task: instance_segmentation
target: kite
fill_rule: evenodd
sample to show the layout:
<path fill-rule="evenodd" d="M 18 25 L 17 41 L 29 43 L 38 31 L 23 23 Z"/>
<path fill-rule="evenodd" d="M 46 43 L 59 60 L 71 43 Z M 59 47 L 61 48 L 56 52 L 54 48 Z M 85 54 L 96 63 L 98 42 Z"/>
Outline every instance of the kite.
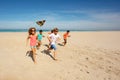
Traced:
<path fill-rule="evenodd" d="M 43 26 L 46 20 L 41 20 L 43 21 L 37 21 L 36 24 L 40 25 L 38 26 Z"/>

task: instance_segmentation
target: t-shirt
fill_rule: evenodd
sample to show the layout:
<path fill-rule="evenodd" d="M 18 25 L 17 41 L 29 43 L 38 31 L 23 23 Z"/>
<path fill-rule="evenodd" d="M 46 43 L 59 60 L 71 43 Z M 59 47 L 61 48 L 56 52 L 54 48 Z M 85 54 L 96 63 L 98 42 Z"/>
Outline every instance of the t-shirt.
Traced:
<path fill-rule="evenodd" d="M 52 41 L 51 44 L 55 44 L 58 39 L 59 38 L 60 38 L 59 34 L 56 34 L 56 35 L 53 33 L 48 36 L 50 37 Z"/>
<path fill-rule="evenodd" d="M 67 39 L 68 35 L 69 37 L 68 33 L 66 33 L 63 35 L 64 39 Z"/>
<path fill-rule="evenodd" d="M 42 34 L 38 34 L 38 40 L 42 40 L 43 35 Z"/>
<path fill-rule="evenodd" d="M 36 40 L 37 36 L 35 35 L 30 35 L 30 46 L 36 46 L 36 44 L 37 38 Z"/>

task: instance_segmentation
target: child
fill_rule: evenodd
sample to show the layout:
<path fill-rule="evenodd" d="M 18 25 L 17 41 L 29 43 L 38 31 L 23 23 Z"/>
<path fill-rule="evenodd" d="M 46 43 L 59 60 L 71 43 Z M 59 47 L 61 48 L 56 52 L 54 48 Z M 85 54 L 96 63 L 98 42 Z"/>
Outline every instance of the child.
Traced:
<path fill-rule="evenodd" d="M 63 44 L 65 46 L 67 42 L 67 37 L 70 37 L 69 33 L 71 32 L 68 30 L 67 31 L 63 36 L 64 41 Z"/>
<path fill-rule="evenodd" d="M 53 30 L 50 31 L 52 32 L 48 32 L 48 34 L 52 34 L 53 32 Z"/>
<path fill-rule="evenodd" d="M 29 29 L 28 32 L 29 34 L 27 38 L 27 44 L 29 39 L 30 39 L 30 45 L 33 56 L 33 60 L 35 64 L 36 62 L 36 55 L 35 57 L 36 53 L 36 45 L 37 39 L 36 32 L 36 28 L 33 27 Z"/>
<path fill-rule="evenodd" d="M 54 30 L 52 28 L 51 32 L 48 32 L 49 36 L 50 35 L 52 34 Z M 51 44 L 49 40 L 49 44 L 46 46 L 49 48 Z"/>
<path fill-rule="evenodd" d="M 58 29 L 56 27 L 53 31 L 53 33 L 48 36 L 48 40 L 50 41 L 50 49 L 49 47 L 48 51 L 54 49 L 54 53 L 53 51 L 54 56 L 54 60 L 58 60 L 56 58 L 56 50 L 57 50 L 56 46 L 56 42 L 61 39 L 60 38 L 60 37 L 58 33 Z"/>
<path fill-rule="evenodd" d="M 45 36 L 41 33 L 44 31 L 40 30 L 39 29 L 39 34 L 37 35 L 38 43 L 37 48 L 38 50 L 41 44 L 42 44 L 41 40 L 43 39 L 41 38 Z"/>

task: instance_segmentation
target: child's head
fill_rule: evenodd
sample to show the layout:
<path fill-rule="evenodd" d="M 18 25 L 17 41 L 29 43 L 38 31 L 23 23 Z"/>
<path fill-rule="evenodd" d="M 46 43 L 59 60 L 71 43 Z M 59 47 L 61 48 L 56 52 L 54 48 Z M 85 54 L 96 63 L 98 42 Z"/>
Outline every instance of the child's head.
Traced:
<path fill-rule="evenodd" d="M 71 31 L 67 30 L 67 34 L 68 33 Z"/>
<path fill-rule="evenodd" d="M 58 28 L 54 28 L 53 31 L 55 35 L 58 33 L 59 29 Z"/>
<path fill-rule="evenodd" d="M 28 31 L 29 35 L 34 35 L 36 32 L 36 28 L 35 27 L 31 27 L 31 29 L 30 27 Z"/>
<path fill-rule="evenodd" d="M 43 30 L 39 30 L 39 33 L 42 34 Z"/>
<path fill-rule="evenodd" d="M 51 30 L 51 33 L 55 32 L 53 31 L 55 30 Z"/>

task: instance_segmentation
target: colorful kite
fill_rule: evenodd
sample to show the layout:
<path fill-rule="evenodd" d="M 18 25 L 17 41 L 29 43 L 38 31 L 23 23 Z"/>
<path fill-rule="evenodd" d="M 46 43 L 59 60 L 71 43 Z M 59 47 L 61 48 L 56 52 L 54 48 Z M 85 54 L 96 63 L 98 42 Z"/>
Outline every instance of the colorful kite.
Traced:
<path fill-rule="evenodd" d="M 39 21 L 35 22 L 40 26 L 43 26 L 46 20 L 41 20 L 43 21 Z"/>

